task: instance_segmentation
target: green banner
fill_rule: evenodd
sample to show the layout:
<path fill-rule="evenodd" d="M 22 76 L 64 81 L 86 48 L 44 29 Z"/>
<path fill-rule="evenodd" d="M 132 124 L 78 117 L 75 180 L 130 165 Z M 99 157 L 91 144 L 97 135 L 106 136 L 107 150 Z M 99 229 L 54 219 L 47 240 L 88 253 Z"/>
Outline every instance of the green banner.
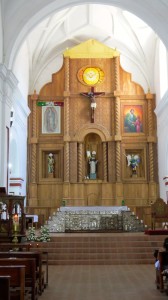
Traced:
<path fill-rule="evenodd" d="M 37 106 L 62 106 L 65 104 L 62 102 L 48 101 L 47 102 L 45 101 L 38 101 L 37 104 Z"/>

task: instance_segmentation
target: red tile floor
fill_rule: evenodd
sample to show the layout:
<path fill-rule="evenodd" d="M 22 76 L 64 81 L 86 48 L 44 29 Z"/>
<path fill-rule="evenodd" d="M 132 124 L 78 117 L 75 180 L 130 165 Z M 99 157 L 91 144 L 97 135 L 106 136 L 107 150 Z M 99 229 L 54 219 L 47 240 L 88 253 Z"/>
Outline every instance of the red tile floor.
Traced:
<path fill-rule="evenodd" d="M 70 266 L 52 265 L 49 266 L 49 282 L 48 286 L 38 300 L 111 300 L 157 300 L 168 299 L 168 296 L 156 289 L 155 282 L 155 271 L 154 264 L 149 265 L 74 265 Z"/>

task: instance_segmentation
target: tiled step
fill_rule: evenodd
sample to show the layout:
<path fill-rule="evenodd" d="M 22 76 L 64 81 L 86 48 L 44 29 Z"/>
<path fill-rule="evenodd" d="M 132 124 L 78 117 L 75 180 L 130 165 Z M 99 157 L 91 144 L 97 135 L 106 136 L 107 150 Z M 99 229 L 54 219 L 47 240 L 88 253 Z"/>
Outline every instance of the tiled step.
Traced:
<path fill-rule="evenodd" d="M 160 248 L 163 244 L 165 236 L 150 236 L 142 234 L 137 233 L 137 235 L 124 235 L 122 234 L 118 235 L 112 234 L 114 235 L 91 235 L 86 236 L 80 235 L 66 234 L 63 236 L 59 236 L 52 237 L 50 242 L 44 243 L 38 243 L 38 248 L 42 251 L 47 251 L 48 253 L 49 264 L 56 265 L 83 265 L 81 264 L 90 265 L 98 265 L 137 264 L 150 264 L 154 263 L 154 259 L 153 254 L 154 250 Z M 32 249 L 37 248 L 37 244 L 32 242 Z"/>

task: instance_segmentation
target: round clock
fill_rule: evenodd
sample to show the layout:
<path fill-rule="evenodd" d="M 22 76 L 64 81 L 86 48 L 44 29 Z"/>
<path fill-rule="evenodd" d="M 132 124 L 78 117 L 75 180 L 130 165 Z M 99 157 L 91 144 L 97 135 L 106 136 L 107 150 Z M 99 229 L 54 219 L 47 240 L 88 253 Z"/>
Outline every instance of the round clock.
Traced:
<path fill-rule="evenodd" d="M 88 66 L 89 67 L 84 67 L 79 70 L 77 76 L 80 82 L 86 85 L 93 86 L 97 84 L 102 82 L 104 78 L 104 73 L 100 68 L 96 67 L 92 67 Z"/>

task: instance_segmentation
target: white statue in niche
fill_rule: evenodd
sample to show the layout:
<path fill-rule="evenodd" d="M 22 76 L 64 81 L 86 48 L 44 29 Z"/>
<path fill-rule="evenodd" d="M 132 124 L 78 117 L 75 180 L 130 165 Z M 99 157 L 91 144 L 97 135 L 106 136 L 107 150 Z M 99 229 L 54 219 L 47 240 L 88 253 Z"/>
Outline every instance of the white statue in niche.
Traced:
<path fill-rule="evenodd" d="M 98 160 L 96 160 L 96 153 L 94 150 L 91 154 L 91 157 L 89 158 L 90 172 L 90 179 L 96 179 L 96 166 L 98 162 Z"/>
<path fill-rule="evenodd" d="M 54 157 L 54 156 L 51 152 L 48 156 L 48 173 L 54 173 L 54 162 L 55 164 Z"/>

